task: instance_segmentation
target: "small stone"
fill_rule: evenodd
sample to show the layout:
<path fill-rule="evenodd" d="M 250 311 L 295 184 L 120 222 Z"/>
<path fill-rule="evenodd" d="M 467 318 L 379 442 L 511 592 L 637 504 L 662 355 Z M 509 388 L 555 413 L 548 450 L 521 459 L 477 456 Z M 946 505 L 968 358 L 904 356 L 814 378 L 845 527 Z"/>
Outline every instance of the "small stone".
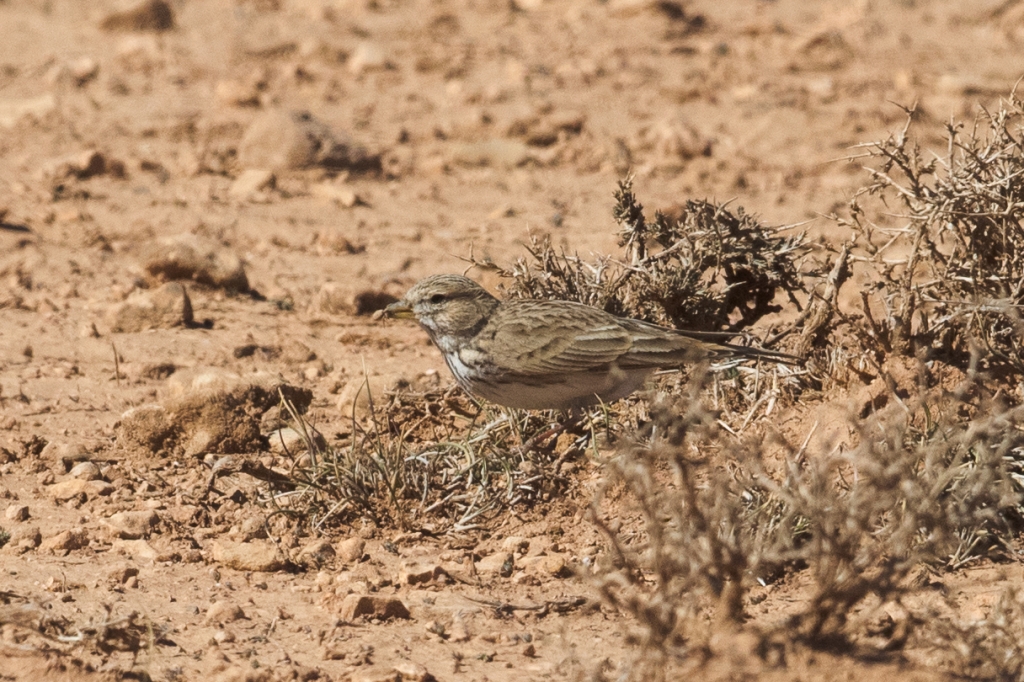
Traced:
<path fill-rule="evenodd" d="M 56 99 L 53 94 L 46 94 L 34 98 L 14 99 L 0 99 L 0 128 L 12 128 L 18 125 L 23 120 L 41 121 L 57 109 Z"/>
<path fill-rule="evenodd" d="M 250 289 L 242 260 L 234 253 L 213 242 L 185 233 L 159 240 L 151 250 L 143 266 L 148 275 L 158 281 L 190 280 L 202 285 L 223 289 L 230 292 L 243 293 Z"/>
<path fill-rule="evenodd" d="M 169 328 L 192 325 L 194 321 L 191 302 L 186 290 L 180 283 L 168 282 L 155 291 L 140 291 L 133 294 L 125 301 L 114 306 L 107 314 L 113 333 L 133 333 L 154 329 Z"/>
<path fill-rule="evenodd" d="M 328 540 L 321 539 L 308 544 L 300 552 L 298 556 L 298 561 L 305 565 L 310 565 L 318 567 L 328 563 L 336 557 L 336 553 L 332 544 Z"/>
<path fill-rule="evenodd" d="M 137 560 L 157 561 L 162 555 L 154 549 L 147 541 L 142 539 L 134 540 L 115 539 L 112 543 L 111 550 L 133 558 Z"/>
<path fill-rule="evenodd" d="M 527 643 L 521 650 L 521 654 L 526 657 L 531 658 L 536 657 L 536 651 L 535 647 L 533 643 Z"/>
<path fill-rule="evenodd" d="M 94 462 L 88 461 L 80 462 L 73 467 L 69 473 L 71 477 L 88 481 L 91 480 L 96 480 L 101 478 L 100 469 Z"/>
<path fill-rule="evenodd" d="M 276 176 L 272 171 L 261 169 L 246 169 L 234 181 L 229 190 L 229 195 L 238 199 L 248 199 L 265 190 L 274 189 L 276 182 Z"/>
<path fill-rule="evenodd" d="M 73 463 L 85 461 L 89 459 L 90 454 L 87 448 L 81 442 L 68 442 L 56 440 L 47 443 L 40 453 L 40 458 L 56 463 L 60 463 L 67 467 L 73 466 Z"/>
<path fill-rule="evenodd" d="M 121 178 L 127 176 L 124 162 L 112 159 L 102 152 L 95 149 L 89 149 L 73 155 L 56 159 L 45 164 L 40 170 L 40 176 L 53 182 L 58 182 L 69 178 L 84 179 L 105 175 Z M 64 222 L 73 222 L 79 218 L 70 219 L 65 217 Z"/>
<path fill-rule="evenodd" d="M 386 393 L 406 388 L 411 384 L 404 375 L 395 373 L 386 374 L 355 378 L 349 381 L 340 392 L 337 402 L 337 406 L 343 417 L 350 418 L 354 411 L 357 417 L 363 416 L 369 411 L 371 399 L 380 405 Z"/>
<path fill-rule="evenodd" d="M 435 679 L 424 666 L 411 661 L 404 661 L 394 665 L 394 671 L 398 673 L 401 677 L 402 682 L 426 682 Z"/>
<path fill-rule="evenodd" d="M 267 436 L 270 452 L 274 454 L 285 454 L 294 455 L 308 451 L 305 435 L 290 427 L 286 427 L 270 432 Z M 314 447 L 324 449 L 328 446 L 325 437 L 317 431 L 310 430 L 309 435 L 314 439 Z"/>
<path fill-rule="evenodd" d="M 462 617 L 456 615 L 453 622 L 450 632 L 449 641 L 455 643 L 468 642 L 471 638 L 466 622 Z"/>
<path fill-rule="evenodd" d="M 556 554 L 549 554 L 541 556 L 527 557 L 521 560 L 521 566 L 527 571 L 537 574 L 555 577 L 565 577 L 571 572 L 567 564 L 566 558 L 562 555 Z"/>
<path fill-rule="evenodd" d="M 519 536 L 509 536 L 504 539 L 502 543 L 502 550 L 511 553 L 524 554 L 528 552 L 530 547 L 530 542 L 527 538 Z"/>
<path fill-rule="evenodd" d="M 88 532 L 82 528 L 76 528 L 63 531 L 43 541 L 40 548 L 47 551 L 69 551 L 83 548 L 87 546 L 89 542 Z"/>
<path fill-rule="evenodd" d="M 333 168 L 347 168 L 353 170 L 378 170 L 380 166 L 380 156 L 370 155 L 366 150 L 331 129 L 305 112 L 290 112 L 277 110 L 266 112 L 253 121 L 244 134 L 238 148 L 238 155 L 243 167 L 267 169 L 275 171 L 319 166 Z"/>
<path fill-rule="evenodd" d="M 37 526 L 26 527 L 22 526 L 14 529 L 11 533 L 11 537 L 8 543 L 5 547 L 17 554 L 21 554 L 40 546 L 42 539 L 40 530 Z"/>
<path fill-rule="evenodd" d="M 130 578 L 137 577 L 139 573 L 138 567 L 122 564 L 108 571 L 107 576 L 108 581 L 117 585 L 124 585 Z"/>
<path fill-rule="evenodd" d="M 350 287 L 336 282 L 325 282 L 313 300 L 310 307 L 311 311 L 320 311 L 335 314 L 370 315 L 385 308 L 398 300 L 395 296 L 386 292 L 372 289 L 359 291 L 354 293 Z"/>
<path fill-rule="evenodd" d="M 318 255 L 341 254 L 357 254 L 365 251 L 365 245 L 354 243 L 338 229 L 334 228 L 326 228 L 316 233 L 315 240 Z"/>
<path fill-rule="evenodd" d="M 128 511 L 116 513 L 104 521 L 104 525 L 117 537 L 131 540 L 148 537 L 152 530 L 159 522 L 159 515 L 153 510 L 146 511 Z"/>
<path fill-rule="evenodd" d="M 340 605 L 339 614 L 340 618 L 348 622 L 352 622 L 359 617 L 365 617 L 383 620 L 389 620 L 395 618 L 407 619 L 411 617 L 407 607 L 400 599 L 366 595 L 349 594 Z"/>
<path fill-rule="evenodd" d="M 220 629 L 214 633 L 213 639 L 218 644 L 232 643 L 237 639 L 231 630 L 225 629 Z"/>
<path fill-rule="evenodd" d="M 225 541 L 215 541 L 212 546 L 212 556 L 214 560 L 229 568 L 242 571 L 273 572 L 284 569 L 286 565 L 286 559 L 275 544 L 264 541 L 255 541 L 247 543 L 236 543 Z"/>
<path fill-rule="evenodd" d="M 485 575 L 500 575 L 504 577 L 511 574 L 511 569 L 514 565 L 514 557 L 511 553 L 499 552 L 483 558 L 475 564 L 476 571 L 480 574 Z"/>
<path fill-rule="evenodd" d="M 68 73 L 75 84 L 80 87 L 92 80 L 99 74 L 99 65 L 97 61 L 91 57 L 83 56 L 68 63 Z"/>
<path fill-rule="evenodd" d="M 356 537 L 350 537 L 340 543 L 337 548 L 337 555 L 344 563 L 355 563 L 363 559 L 365 547 L 365 542 L 362 538 Z"/>
<path fill-rule="evenodd" d="M 143 1 L 125 10 L 111 13 L 105 16 L 100 22 L 100 28 L 107 31 L 125 32 L 130 31 L 165 31 L 173 29 L 175 24 L 173 9 L 165 0 L 143 0 Z"/>
<path fill-rule="evenodd" d="M 386 68 L 389 63 L 385 52 L 379 44 L 372 42 L 365 41 L 358 44 L 348 58 L 347 63 L 347 67 L 351 73 L 358 75 L 366 71 Z"/>
<path fill-rule="evenodd" d="M 258 87 L 254 84 L 241 82 L 236 80 L 223 80 L 218 82 L 215 88 L 215 95 L 218 101 L 224 105 L 241 107 L 248 106 L 258 106 L 260 102 L 259 99 L 260 92 Z"/>
<path fill-rule="evenodd" d="M 223 600 L 219 600 L 214 602 L 208 610 L 204 620 L 208 623 L 227 623 L 246 618 L 244 611 L 237 605 Z"/>
<path fill-rule="evenodd" d="M 532 153 L 528 145 L 521 141 L 500 138 L 477 142 L 471 142 L 452 144 L 449 150 L 449 158 L 452 163 L 468 166 L 490 166 L 500 168 L 513 168 L 523 165 L 532 158 Z"/>
<path fill-rule="evenodd" d="M 437 581 L 442 583 L 446 581 L 448 575 L 444 568 L 436 564 L 407 563 L 402 566 L 399 572 L 396 582 L 400 585 L 412 585 L 423 584 Z"/>
<path fill-rule="evenodd" d="M 352 208 L 361 201 L 358 195 L 352 190 L 348 188 L 339 186 L 329 183 L 318 183 L 311 188 L 311 194 L 316 197 L 330 201 L 344 208 Z"/>
<path fill-rule="evenodd" d="M 27 521 L 30 516 L 29 507 L 23 504 L 10 504 L 5 511 L 5 518 L 12 521 L 19 522 Z"/>
<path fill-rule="evenodd" d="M 84 494 L 88 498 L 110 495 L 115 489 L 110 483 L 100 480 L 87 480 L 72 478 L 54 484 L 48 488 L 47 492 L 57 501 L 65 501 Z"/>

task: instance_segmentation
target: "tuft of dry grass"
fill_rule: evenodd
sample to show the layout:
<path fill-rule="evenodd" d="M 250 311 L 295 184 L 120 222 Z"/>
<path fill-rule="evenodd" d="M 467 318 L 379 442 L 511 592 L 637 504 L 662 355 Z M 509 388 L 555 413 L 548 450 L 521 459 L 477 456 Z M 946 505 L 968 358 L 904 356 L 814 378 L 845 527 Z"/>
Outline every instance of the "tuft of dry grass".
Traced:
<path fill-rule="evenodd" d="M 370 400 L 369 416 L 364 420 L 352 417 L 353 435 L 349 445 L 324 449 L 310 426 L 293 410 L 292 417 L 298 430 L 305 435 L 305 452 L 291 453 L 289 471 L 281 472 L 288 483 L 287 488 L 269 494 L 269 501 L 287 514 L 299 511 L 316 531 L 333 524 L 365 519 L 378 526 L 425 530 L 431 533 L 464 532 L 481 528 L 501 513 L 518 506 L 547 501 L 568 488 L 569 482 L 561 468 L 582 455 L 591 432 L 581 432 L 559 449 L 554 438 L 535 440 L 551 426 L 543 415 L 485 407 L 477 408 L 460 393 L 397 391 Z M 473 420 L 458 416 L 478 412 Z"/>

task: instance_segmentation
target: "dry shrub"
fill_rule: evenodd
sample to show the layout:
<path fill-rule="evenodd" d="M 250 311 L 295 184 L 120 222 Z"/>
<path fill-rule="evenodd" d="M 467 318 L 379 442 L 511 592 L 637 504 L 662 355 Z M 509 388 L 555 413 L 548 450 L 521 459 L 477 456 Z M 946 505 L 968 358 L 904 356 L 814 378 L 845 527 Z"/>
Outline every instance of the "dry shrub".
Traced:
<path fill-rule="evenodd" d="M 509 297 L 570 300 L 598 307 L 611 313 L 687 329 L 711 331 L 745 329 L 765 315 L 780 309 L 774 302 L 777 293 L 784 292 L 793 300 L 793 293 L 801 290 L 797 260 L 803 253 L 802 236 L 782 237 L 741 210 L 732 213 L 727 206 L 706 201 L 687 201 L 674 219 L 658 211 L 650 222 L 632 191 L 632 179 L 620 181 L 613 214 L 620 227 L 619 243 L 623 250 L 622 257 L 599 256 L 589 263 L 578 256 L 556 251 L 548 237 L 532 237 L 527 249 L 529 255 L 507 269 L 471 258 L 473 265 L 495 270 L 508 281 L 505 289 Z"/>
<path fill-rule="evenodd" d="M 965 621 L 945 613 L 936 611 L 928 614 L 927 621 L 933 625 L 921 638 L 923 642 L 941 652 L 944 664 L 952 673 L 967 679 L 1018 680 L 1024 678 L 1024 600 L 1015 585 L 1004 589 L 990 612 L 985 618 L 975 621 Z"/>
<path fill-rule="evenodd" d="M 923 150 L 909 134 L 914 111 L 907 109 L 907 122 L 903 129 L 884 140 L 865 145 L 872 181 L 851 201 L 851 217 L 839 223 L 852 227 L 881 276 L 873 314 L 866 292 L 863 300 L 871 351 L 879 355 L 891 353 L 914 356 L 919 350 L 965 367 L 974 343 L 987 349 L 986 363 L 1024 372 L 1024 352 L 1019 341 L 1021 330 L 1019 308 L 1024 302 L 1024 131 L 1021 125 L 1024 105 L 1013 93 L 994 114 L 983 109 L 972 125 L 951 121 L 946 127 L 946 147 L 941 154 Z M 892 229 L 877 226 L 862 203 L 869 195 L 881 200 L 902 224 Z"/>
<path fill-rule="evenodd" d="M 714 415 L 699 404 L 697 387 L 675 407 L 659 406 L 652 412 L 664 442 L 635 445 L 608 463 L 608 483 L 595 504 L 593 518 L 608 540 L 610 550 L 593 578 L 605 601 L 635 618 L 641 652 L 634 670 L 636 680 L 662 676 L 666 660 L 699 665 L 710 655 L 708 619 L 741 624 L 748 590 L 787 571 L 805 570 L 812 583 L 811 595 L 794 614 L 756 631 L 763 643 L 820 645 L 864 637 L 874 605 L 899 603 L 919 588 L 914 572 L 958 566 L 982 554 L 1000 551 L 1011 538 L 1021 498 L 1005 462 L 1024 442 L 1024 408 L 1006 406 L 982 394 L 972 382 L 956 393 L 927 392 L 854 425 L 859 434 L 859 445 L 812 454 L 778 441 L 774 459 L 764 442 L 731 440 L 716 430 Z M 636 523 L 621 525 L 606 513 L 604 503 L 614 497 L 616 518 L 636 518 Z M 932 627 L 927 618 L 911 619 L 918 628 Z M 783 464 L 772 466 L 781 448 Z"/>

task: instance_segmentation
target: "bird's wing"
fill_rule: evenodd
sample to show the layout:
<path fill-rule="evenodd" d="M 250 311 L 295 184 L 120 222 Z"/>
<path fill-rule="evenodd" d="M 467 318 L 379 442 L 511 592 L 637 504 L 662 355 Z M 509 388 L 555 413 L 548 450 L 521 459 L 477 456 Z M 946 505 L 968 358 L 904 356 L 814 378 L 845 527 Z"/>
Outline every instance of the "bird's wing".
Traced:
<path fill-rule="evenodd" d="M 524 300 L 505 302 L 476 337 L 479 343 L 486 346 L 493 362 L 507 372 L 522 377 L 543 376 L 605 370 L 616 364 L 629 352 L 632 345 L 631 333 L 621 325 L 621 319 L 595 308 L 569 302 Z M 493 333 L 500 328 L 500 334 Z"/>

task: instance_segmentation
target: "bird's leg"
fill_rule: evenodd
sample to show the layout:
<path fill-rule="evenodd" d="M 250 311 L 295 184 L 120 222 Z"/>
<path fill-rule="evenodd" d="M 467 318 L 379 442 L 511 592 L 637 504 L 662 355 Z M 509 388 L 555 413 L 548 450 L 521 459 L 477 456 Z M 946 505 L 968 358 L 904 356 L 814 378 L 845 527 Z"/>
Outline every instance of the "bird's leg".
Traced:
<path fill-rule="evenodd" d="M 528 439 L 520 448 L 524 454 L 529 452 L 536 448 L 541 442 L 552 438 L 556 438 L 564 432 L 572 430 L 582 424 L 584 415 L 583 411 L 576 408 L 571 408 L 563 413 L 563 418 L 560 422 L 536 435 Z"/>

